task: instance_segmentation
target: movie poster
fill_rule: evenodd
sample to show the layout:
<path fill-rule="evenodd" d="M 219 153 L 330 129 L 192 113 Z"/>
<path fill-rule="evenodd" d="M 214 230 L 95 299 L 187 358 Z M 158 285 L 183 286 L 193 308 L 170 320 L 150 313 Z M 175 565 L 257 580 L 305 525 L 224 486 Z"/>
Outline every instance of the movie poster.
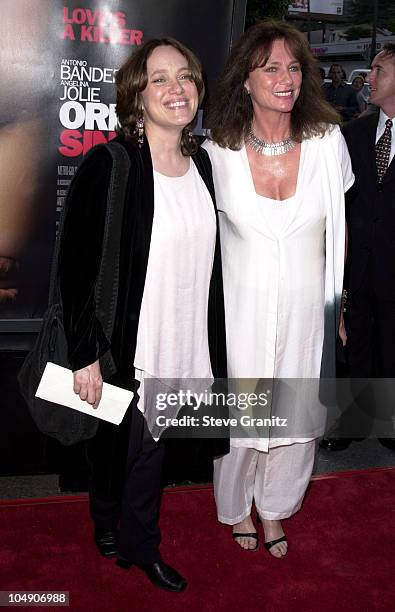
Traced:
<path fill-rule="evenodd" d="M 234 32 L 235 6 L 244 13 L 245 2 L 238 0 L 201 0 L 195 3 L 188 0 L 62 0 L 1 0 L 0 41 L 2 61 L 0 67 L 2 90 L 0 101 L 0 319 L 15 320 L 15 331 L 18 331 L 18 320 L 40 318 L 46 309 L 50 267 L 57 225 L 69 185 L 84 155 L 94 145 L 108 141 L 115 136 L 116 119 L 114 78 L 118 67 L 137 46 L 151 37 L 173 36 L 191 48 L 202 61 L 209 91 L 226 60 L 233 38 L 242 32 Z"/>

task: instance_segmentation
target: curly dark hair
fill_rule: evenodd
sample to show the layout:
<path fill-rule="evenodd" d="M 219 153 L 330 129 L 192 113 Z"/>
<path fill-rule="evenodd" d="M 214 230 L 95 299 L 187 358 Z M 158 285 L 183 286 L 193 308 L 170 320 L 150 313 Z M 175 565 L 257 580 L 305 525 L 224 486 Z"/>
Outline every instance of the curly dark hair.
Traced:
<path fill-rule="evenodd" d="M 162 46 L 171 46 L 181 53 L 187 60 L 189 69 L 197 89 L 199 106 L 203 99 L 205 90 L 200 62 L 193 52 L 178 41 L 170 37 L 156 39 L 151 39 L 135 50 L 120 68 L 116 75 L 116 110 L 119 124 L 116 130 L 118 134 L 131 141 L 137 142 L 136 121 L 143 114 L 140 93 L 146 88 L 148 80 L 147 75 L 147 60 L 156 48 Z M 181 152 L 186 156 L 195 153 L 199 145 L 194 137 L 190 137 L 189 133 L 195 125 L 196 117 L 192 122 L 183 128 L 181 139 Z"/>
<path fill-rule="evenodd" d="M 222 147 L 238 150 L 242 147 L 251 127 L 253 116 L 253 107 L 244 85 L 249 73 L 257 68 L 265 65 L 269 58 L 274 41 L 279 39 L 284 40 L 291 53 L 300 64 L 303 78 L 300 93 L 291 112 L 291 137 L 298 142 L 310 137 L 324 134 L 329 124 L 338 124 L 341 120 L 339 115 L 324 98 L 318 64 L 311 53 L 306 40 L 302 33 L 287 23 L 273 20 L 266 20 L 255 25 L 245 32 L 232 50 L 224 70 L 218 81 L 217 88 L 208 118 L 208 126 L 211 130 L 211 138 Z"/>

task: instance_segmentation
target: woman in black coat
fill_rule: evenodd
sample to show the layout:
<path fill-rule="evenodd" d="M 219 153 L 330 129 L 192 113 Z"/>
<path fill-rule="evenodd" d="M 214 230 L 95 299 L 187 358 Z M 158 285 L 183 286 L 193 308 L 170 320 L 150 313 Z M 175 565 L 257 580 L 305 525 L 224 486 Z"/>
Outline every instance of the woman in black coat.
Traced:
<path fill-rule="evenodd" d="M 107 338 L 95 309 L 95 285 L 102 249 L 106 202 L 112 167 L 111 157 L 105 147 L 97 147 L 81 166 L 73 183 L 60 253 L 60 279 L 70 363 L 74 373 L 74 391 L 95 408 L 100 401 L 102 388 L 100 357 L 110 351 L 117 370 L 110 382 L 135 391 L 139 389 L 120 428 L 101 421 L 97 435 L 89 444 L 88 457 L 91 469 L 90 508 L 95 527 L 95 542 L 104 556 L 118 555 L 118 566 L 138 565 L 157 586 L 175 591 L 182 591 L 187 584 L 184 578 L 162 560 L 159 550 L 160 536 L 158 521 L 163 444 L 152 437 L 146 425 L 155 407 L 143 400 L 146 379 L 226 377 L 226 359 L 222 282 L 216 211 L 210 163 L 207 154 L 197 146 L 191 132 L 198 105 L 204 94 L 200 63 L 191 52 L 172 38 L 149 40 L 131 56 L 117 73 L 117 112 L 120 126 L 118 140 L 128 153 L 130 162 L 123 216 L 116 318 L 112 338 Z"/>

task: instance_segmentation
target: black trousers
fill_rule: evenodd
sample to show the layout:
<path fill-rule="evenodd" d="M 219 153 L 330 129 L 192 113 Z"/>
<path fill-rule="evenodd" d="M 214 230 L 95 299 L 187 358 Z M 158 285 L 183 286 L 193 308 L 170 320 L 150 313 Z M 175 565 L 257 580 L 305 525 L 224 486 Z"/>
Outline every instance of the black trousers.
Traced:
<path fill-rule="evenodd" d="M 349 368 L 351 377 L 360 378 L 376 377 L 389 378 L 395 377 L 395 300 L 382 299 L 372 287 L 368 274 L 363 284 L 351 297 L 348 309 L 348 320 L 347 329 L 348 339 L 347 344 Z"/>
<path fill-rule="evenodd" d="M 348 335 L 346 350 L 353 401 L 342 413 L 338 428 L 339 436 L 362 438 L 370 436 L 383 438 L 394 437 L 394 428 L 392 420 L 395 406 L 395 300 L 384 299 L 375 291 L 370 270 L 368 270 L 363 283 L 357 291 L 351 293 L 350 301 L 348 305 L 346 326 Z"/>
<path fill-rule="evenodd" d="M 87 455 L 90 472 L 90 513 L 97 527 L 120 528 L 118 550 L 119 556 L 134 563 L 152 563 L 160 560 L 159 546 L 161 537 L 158 523 L 161 491 L 161 477 L 164 452 L 163 442 L 155 442 L 148 431 L 145 420 L 137 406 L 137 400 L 133 400 L 121 425 L 117 427 L 101 420 L 96 436 L 87 444 Z"/>

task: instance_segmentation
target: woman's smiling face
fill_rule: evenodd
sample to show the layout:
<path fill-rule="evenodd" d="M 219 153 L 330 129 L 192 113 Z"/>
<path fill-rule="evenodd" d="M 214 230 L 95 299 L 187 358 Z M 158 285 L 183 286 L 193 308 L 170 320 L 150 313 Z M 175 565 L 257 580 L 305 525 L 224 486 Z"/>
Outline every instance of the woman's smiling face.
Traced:
<path fill-rule="evenodd" d="M 290 113 L 299 95 L 302 81 L 302 73 L 299 61 L 295 58 L 283 39 L 278 39 L 274 41 L 270 55 L 265 65 L 256 68 L 250 72 L 245 84 L 246 89 L 250 92 L 251 100 L 255 111 L 257 110 L 284 113 Z"/>
<path fill-rule="evenodd" d="M 141 94 L 142 103 L 146 128 L 152 128 L 159 127 L 167 129 L 176 129 L 181 130 L 193 120 L 198 108 L 198 92 L 186 59 L 177 49 L 167 44 L 154 49 L 147 61 L 147 77 L 148 81 L 145 89 Z"/>

